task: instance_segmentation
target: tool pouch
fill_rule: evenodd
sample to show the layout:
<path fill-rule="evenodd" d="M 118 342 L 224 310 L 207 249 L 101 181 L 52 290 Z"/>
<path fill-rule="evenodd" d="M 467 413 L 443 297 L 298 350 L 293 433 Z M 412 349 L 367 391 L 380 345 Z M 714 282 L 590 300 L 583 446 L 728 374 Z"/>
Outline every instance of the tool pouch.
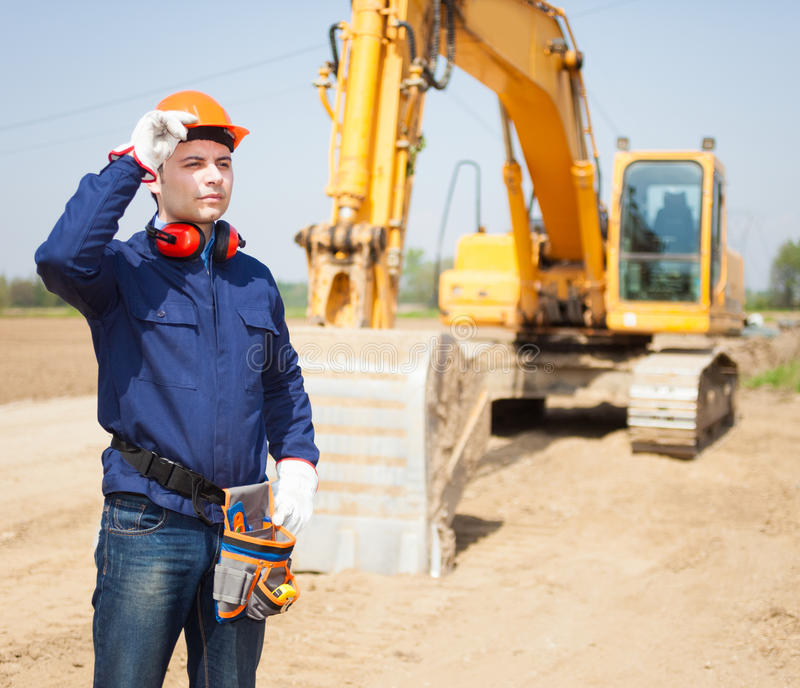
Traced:
<path fill-rule="evenodd" d="M 221 623 L 232 621 L 245 615 L 256 620 L 263 620 L 269 616 L 285 612 L 299 595 L 290 566 L 290 558 L 296 539 L 287 529 L 272 524 L 273 497 L 270 482 L 225 489 L 223 540 L 219 559 L 215 568 L 213 592 L 217 621 Z"/>

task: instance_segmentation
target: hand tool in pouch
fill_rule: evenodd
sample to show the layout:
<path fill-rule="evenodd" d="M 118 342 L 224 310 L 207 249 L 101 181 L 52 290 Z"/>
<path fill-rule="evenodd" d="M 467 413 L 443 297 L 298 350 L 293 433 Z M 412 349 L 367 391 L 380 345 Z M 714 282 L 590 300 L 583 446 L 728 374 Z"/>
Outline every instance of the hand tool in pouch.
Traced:
<path fill-rule="evenodd" d="M 232 621 L 245 615 L 253 619 L 262 620 L 269 616 L 285 612 L 300 595 L 289 567 L 296 539 L 287 529 L 272 524 L 273 499 L 270 482 L 225 489 L 223 540 L 219 559 L 215 568 L 213 594 L 217 619 L 221 623 Z M 249 530 L 254 524 L 262 524 L 262 529 Z"/>

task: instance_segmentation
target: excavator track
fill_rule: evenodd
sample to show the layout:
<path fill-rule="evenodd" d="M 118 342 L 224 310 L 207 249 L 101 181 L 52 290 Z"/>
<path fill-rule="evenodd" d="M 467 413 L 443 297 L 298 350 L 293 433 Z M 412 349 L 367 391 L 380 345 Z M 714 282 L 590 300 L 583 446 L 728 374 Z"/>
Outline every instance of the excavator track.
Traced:
<path fill-rule="evenodd" d="M 682 458 L 692 458 L 734 422 L 734 396 L 737 378 L 736 364 L 724 353 L 714 351 L 696 352 L 662 351 L 649 355 L 635 365 L 629 392 L 628 423 L 633 451 L 638 452 L 650 451 Z"/>

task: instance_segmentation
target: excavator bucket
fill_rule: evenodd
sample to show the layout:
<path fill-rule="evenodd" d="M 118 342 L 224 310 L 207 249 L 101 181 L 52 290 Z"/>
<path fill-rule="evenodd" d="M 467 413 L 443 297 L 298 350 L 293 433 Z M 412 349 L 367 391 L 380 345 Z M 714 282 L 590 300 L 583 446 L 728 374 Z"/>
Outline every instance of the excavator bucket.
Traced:
<path fill-rule="evenodd" d="M 291 331 L 313 410 L 316 439 L 321 455 L 318 467 L 320 481 L 313 518 L 299 539 L 293 555 L 293 569 L 328 572 L 351 568 L 388 574 L 428 572 L 436 577 L 451 566 L 455 555 L 455 537 L 450 527 L 459 498 L 486 446 L 490 430 L 490 404 L 483 371 L 478 370 L 465 347 L 452 336 L 431 331 L 425 332 L 299 327 Z"/>

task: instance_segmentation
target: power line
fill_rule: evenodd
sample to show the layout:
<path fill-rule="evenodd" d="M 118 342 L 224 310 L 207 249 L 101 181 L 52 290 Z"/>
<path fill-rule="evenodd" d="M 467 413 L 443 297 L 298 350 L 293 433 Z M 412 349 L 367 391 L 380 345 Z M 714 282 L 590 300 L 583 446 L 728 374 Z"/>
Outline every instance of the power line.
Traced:
<path fill-rule="evenodd" d="M 52 121 L 132 101 L 149 96 L 180 88 L 189 82 L 193 83 L 205 81 L 252 69 L 271 63 L 291 58 L 326 47 L 325 43 L 309 46 L 293 51 L 204 76 L 184 80 L 178 83 L 151 89 L 135 94 L 42 117 L 34 119 L 21 121 L 0 125 L 0 131 L 22 128 Z"/>
<path fill-rule="evenodd" d="M 116 133 L 118 134 L 120 130 L 119 127 L 112 129 L 107 129 L 100 131 L 95 131 L 90 134 L 76 137 L 71 135 L 68 139 L 64 139 L 53 141 L 47 141 L 32 145 L 27 145 L 10 149 L 0 150 L 0 157 L 10 156 L 19 153 L 25 153 L 39 149 L 56 147 L 62 145 L 80 142 Z"/>
<path fill-rule="evenodd" d="M 599 5 L 574 14 L 570 14 L 571 19 L 582 17 L 591 14 L 624 5 L 630 4 L 634 2 L 638 2 L 640 0 L 618 0 L 615 2 L 607 3 L 603 5 Z"/>
<path fill-rule="evenodd" d="M 112 129 L 105 129 L 100 131 L 96 131 L 82 136 L 70 136 L 67 138 L 51 141 L 46 141 L 31 145 L 26 145 L 15 148 L 0 150 L 0 158 L 20 153 L 25 153 L 41 149 L 57 147 L 67 144 L 71 144 L 113 134 L 120 134 L 121 128 L 119 126 Z M 280 96 L 301 91 L 308 91 L 310 87 L 306 86 L 294 87 L 278 91 L 268 92 L 256 97 L 233 101 L 233 103 L 247 103 L 267 98 L 274 99 Z"/>
<path fill-rule="evenodd" d="M 620 135 L 621 130 L 602 106 L 595 95 L 587 90 L 587 95 L 593 102 L 593 109 L 597 111 L 611 128 L 615 135 Z"/>
<path fill-rule="evenodd" d="M 498 130 L 493 127 L 484 119 L 467 103 L 450 91 L 447 96 L 450 99 L 456 102 L 461 108 L 463 110 L 477 122 L 488 132 L 499 139 L 501 136 Z"/>

